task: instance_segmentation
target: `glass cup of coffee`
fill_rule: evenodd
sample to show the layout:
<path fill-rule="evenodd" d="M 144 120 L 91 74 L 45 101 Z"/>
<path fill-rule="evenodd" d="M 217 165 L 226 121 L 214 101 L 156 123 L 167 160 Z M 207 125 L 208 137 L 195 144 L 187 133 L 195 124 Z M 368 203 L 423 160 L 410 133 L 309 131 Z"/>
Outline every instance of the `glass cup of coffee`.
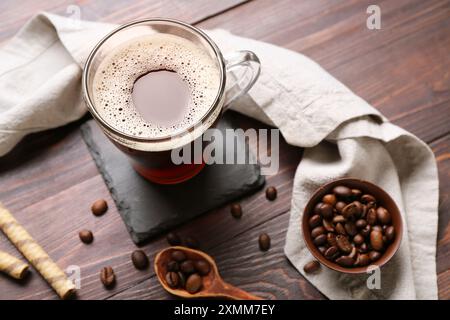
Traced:
<path fill-rule="evenodd" d="M 205 161 L 176 164 L 172 160 L 172 150 L 201 141 L 204 132 L 216 124 L 222 113 L 233 100 L 247 92 L 253 85 L 259 76 L 260 64 L 256 55 L 249 51 L 239 51 L 225 59 L 216 45 L 204 32 L 188 24 L 176 20 L 159 18 L 142 20 L 126 24 L 111 32 L 96 45 L 87 59 L 83 75 L 83 92 L 88 109 L 107 137 L 124 153 L 128 156 L 134 169 L 147 180 L 162 184 L 173 184 L 188 180 L 200 172 L 205 165 Z M 236 77 L 234 71 L 240 71 L 240 76 Z"/>

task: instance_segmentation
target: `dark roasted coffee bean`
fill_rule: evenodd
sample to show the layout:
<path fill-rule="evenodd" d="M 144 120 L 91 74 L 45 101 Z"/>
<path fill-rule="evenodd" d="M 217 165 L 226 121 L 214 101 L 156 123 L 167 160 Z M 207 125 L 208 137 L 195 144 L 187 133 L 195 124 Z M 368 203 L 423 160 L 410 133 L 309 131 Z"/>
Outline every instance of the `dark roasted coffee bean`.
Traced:
<path fill-rule="evenodd" d="M 194 272 L 195 271 L 194 262 L 191 260 L 185 260 L 180 264 L 180 268 L 181 272 L 185 273 L 186 274 L 190 274 Z"/>
<path fill-rule="evenodd" d="M 97 216 L 99 216 L 103 214 L 107 211 L 108 207 L 107 202 L 103 199 L 98 199 L 92 204 L 91 209 L 92 213 Z"/>
<path fill-rule="evenodd" d="M 395 228 L 392 226 L 388 226 L 385 231 L 385 234 L 387 242 L 392 242 L 394 240 L 395 236 Z"/>
<path fill-rule="evenodd" d="M 370 235 L 371 229 L 372 229 L 370 225 L 366 225 L 363 229 L 360 230 L 361 235 L 364 237 L 368 237 Z"/>
<path fill-rule="evenodd" d="M 101 281 L 105 287 L 109 288 L 113 286 L 115 283 L 115 275 L 113 270 L 112 267 L 108 266 L 101 269 L 100 276 Z"/>
<path fill-rule="evenodd" d="M 147 255 L 141 250 L 135 250 L 134 252 L 133 250 L 131 257 L 133 264 L 135 267 L 136 268 L 142 270 L 148 267 L 149 263 L 149 261 Z"/>
<path fill-rule="evenodd" d="M 353 239 L 353 242 L 357 245 L 361 245 L 364 241 L 365 240 L 363 236 L 360 234 L 356 234 Z"/>
<path fill-rule="evenodd" d="M 361 219 L 365 219 L 367 215 L 367 213 L 369 209 L 367 205 L 363 204 L 361 204 L 362 208 L 362 213 L 361 211 L 360 217 Z"/>
<path fill-rule="evenodd" d="M 341 223 L 337 223 L 335 227 L 335 229 L 337 233 L 342 235 L 346 235 L 346 232 L 344 227 Z"/>
<path fill-rule="evenodd" d="M 369 249 L 367 244 L 366 243 L 362 243 L 359 248 L 359 252 L 362 253 L 367 253 Z"/>
<path fill-rule="evenodd" d="M 335 208 L 336 210 L 339 214 L 342 213 L 343 208 L 348 204 L 344 203 L 346 202 L 340 201 L 336 203 Z"/>
<path fill-rule="evenodd" d="M 183 240 L 185 246 L 189 248 L 196 249 L 199 247 L 199 243 L 198 243 L 197 239 L 191 236 L 187 236 L 186 238 L 185 236 L 184 242 Z"/>
<path fill-rule="evenodd" d="M 339 254 L 339 250 L 337 246 L 331 246 L 325 251 L 324 255 L 328 260 L 332 260 Z"/>
<path fill-rule="evenodd" d="M 322 226 L 321 226 L 314 228 L 311 232 L 312 239 L 313 238 L 315 238 L 320 235 L 325 233 L 326 231 L 324 227 Z"/>
<path fill-rule="evenodd" d="M 327 242 L 329 246 L 337 246 L 336 237 L 337 236 L 333 233 L 328 233 L 327 236 Z"/>
<path fill-rule="evenodd" d="M 381 231 L 377 230 L 372 230 L 370 234 L 370 243 L 373 249 L 377 251 L 381 251 L 382 250 L 384 246 L 383 241 L 383 236 Z"/>
<path fill-rule="evenodd" d="M 312 228 L 314 228 L 320 225 L 321 225 L 322 220 L 320 216 L 320 215 L 315 214 L 317 215 L 313 215 L 309 220 L 309 226 Z"/>
<path fill-rule="evenodd" d="M 333 207 L 330 205 L 326 203 L 325 203 L 321 205 L 320 210 L 320 215 L 325 219 L 331 219 L 333 216 Z"/>
<path fill-rule="evenodd" d="M 361 190 L 357 189 L 353 189 L 351 190 L 352 198 L 357 200 L 361 197 L 362 193 Z"/>
<path fill-rule="evenodd" d="M 259 237 L 259 246 L 260 250 L 265 251 L 269 250 L 271 244 L 271 240 L 268 234 L 266 233 L 262 233 Z"/>
<path fill-rule="evenodd" d="M 365 253 L 358 255 L 355 263 L 356 266 L 366 266 L 370 263 L 370 259 L 368 254 L 363 254 Z"/>
<path fill-rule="evenodd" d="M 361 196 L 361 201 L 366 204 L 375 203 L 376 203 L 376 198 L 369 194 L 365 194 Z"/>
<path fill-rule="evenodd" d="M 338 235 L 336 238 L 338 248 L 343 252 L 347 254 L 348 254 L 352 251 L 353 247 L 351 243 L 349 241 L 347 237 L 342 235 Z"/>
<path fill-rule="evenodd" d="M 277 189 L 275 187 L 271 186 L 266 189 L 266 198 L 271 201 L 275 200 L 277 196 Z"/>
<path fill-rule="evenodd" d="M 356 227 L 360 229 L 364 228 L 365 226 L 366 228 L 367 222 L 367 221 L 363 219 L 360 219 L 356 221 Z"/>
<path fill-rule="evenodd" d="M 337 187 L 333 188 L 333 192 L 337 197 L 342 198 L 347 198 L 351 197 L 352 193 L 351 194 L 351 189 L 345 186 L 341 186 L 343 185 L 339 186 L 335 186 Z"/>
<path fill-rule="evenodd" d="M 180 272 L 177 272 L 179 283 L 179 287 L 184 289 L 186 285 L 186 277 L 183 273 L 179 271 Z"/>
<path fill-rule="evenodd" d="M 185 289 L 190 293 L 192 294 L 196 293 L 201 289 L 202 285 L 202 277 L 197 274 L 192 274 L 187 278 L 186 283 Z"/>
<path fill-rule="evenodd" d="M 179 281 L 179 277 L 177 272 L 173 272 L 169 271 L 171 272 L 167 272 L 165 278 L 167 284 L 170 288 L 174 289 L 178 287 L 180 282 Z"/>
<path fill-rule="evenodd" d="M 316 204 L 314 208 L 314 214 L 322 215 L 321 214 L 321 213 L 320 209 L 323 204 L 324 203 L 320 202 Z"/>
<path fill-rule="evenodd" d="M 168 243 L 172 246 L 177 246 L 181 244 L 181 240 L 178 234 L 176 233 L 171 232 L 167 234 L 166 238 Z"/>
<path fill-rule="evenodd" d="M 233 217 L 238 219 L 242 217 L 242 209 L 240 205 L 236 203 L 231 205 L 230 210 L 231 214 Z"/>
<path fill-rule="evenodd" d="M 318 271 L 320 268 L 320 264 L 317 260 L 313 260 L 304 265 L 304 269 L 305 273 L 312 273 Z"/>
<path fill-rule="evenodd" d="M 376 261 L 381 257 L 381 253 L 376 251 L 373 251 L 369 252 L 369 257 L 372 262 Z"/>
<path fill-rule="evenodd" d="M 177 262 L 181 262 L 185 260 L 186 260 L 186 256 L 184 252 L 180 250 L 173 250 L 171 254 L 172 259 L 176 261 Z"/>
<path fill-rule="evenodd" d="M 81 230 L 79 233 L 79 237 L 82 242 L 88 244 L 92 243 L 94 238 L 92 232 L 89 230 Z"/>
<path fill-rule="evenodd" d="M 210 264 L 205 260 L 198 260 L 194 262 L 195 269 L 200 275 L 205 276 L 210 272 Z"/>
<path fill-rule="evenodd" d="M 322 221 L 323 226 L 327 232 L 334 232 L 334 227 L 332 223 L 328 220 L 324 220 Z"/>
<path fill-rule="evenodd" d="M 333 223 L 337 224 L 338 223 L 343 223 L 347 220 L 341 215 L 336 215 L 335 217 L 334 215 L 333 222 Z"/>
<path fill-rule="evenodd" d="M 355 220 L 361 215 L 362 209 L 362 205 L 358 201 L 354 201 L 343 208 L 342 213 L 343 216 L 348 220 Z"/>
<path fill-rule="evenodd" d="M 349 221 L 345 223 L 344 227 L 346 231 L 347 234 L 352 237 L 356 235 L 358 231 L 356 225 L 351 221 Z"/>
<path fill-rule="evenodd" d="M 377 213 L 377 218 L 380 223 L 385 225 L 390 223 L 391 221 L 391 216 L 389 212 L 385 208 L 380 206 L 381 207 L 378 207 L 376 211 Z"/>
<path fill-rule="evenodd" d="M 167 264 L 167 270 L 170 271 L 176 272 L 179 271 L 179 265 L 176 261 L 172 260 L 170 260 Z"/>
<path fill-rule="evenodd" d="M 341 266 L 346 267 L 352 267 L 355 262 L 356 261 L 352 258 L 347 256 L 341 256 L 334 261 Z"/>
<path fill-rule="evenodd" d="M 328 194 L 326 195 L 322 198 L 322 202 L 328 204 L 332 206 L 332 207 L 335 206 L 335 205 L 337 201 L 336 196 L 333 194 Z"/>
<path fill-rule="evenodd" d="M 325 244 L 327 241 L 327 236 L 325 234 L 321 234 L 316 237 L 315 237 L 313 241 L 316 246 L 320 246 Z"/>
<path fill-rule="evenodd" d="M 370 208 L 368 211 L 366 218 L 368 224 L 371 225 L 371 226 L 376 224 L 377 220 L 377 214 L 375 209 L 374 208 Z"/>

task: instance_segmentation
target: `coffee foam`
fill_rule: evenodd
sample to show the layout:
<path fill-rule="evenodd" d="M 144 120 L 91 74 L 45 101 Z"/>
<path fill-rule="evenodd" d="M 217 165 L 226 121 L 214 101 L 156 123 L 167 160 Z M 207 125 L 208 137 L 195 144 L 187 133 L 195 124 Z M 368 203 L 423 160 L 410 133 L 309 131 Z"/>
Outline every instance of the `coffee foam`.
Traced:
<path fill-rule="evenodd" d="M 179 37 L 171 35 L 156 34 L 137 38 L 123 44 L 119 47 L 114 49 L 101 63 L 94 77 L 93 99 L 98 113 L 106 122 L 117 130 L 128 135 L 145 138 L 156 138 L 168 136 L 180 132 L 197 123 L 205 115 L 212 105 L 219 91 L 220 83 L 220 74 L 216 61 L 208 55 L 205 51 L 189 41 Z M 159 124 L 147 122 L 139 113 L 132 102 L 132 91 L 134 83 L 139 77 L 151 71 L 168 70 L 176 72 L 188 85 L 190 92 L 190 97 L 186 114 L 180 122 L 170 126 L 164 126 Z"/>

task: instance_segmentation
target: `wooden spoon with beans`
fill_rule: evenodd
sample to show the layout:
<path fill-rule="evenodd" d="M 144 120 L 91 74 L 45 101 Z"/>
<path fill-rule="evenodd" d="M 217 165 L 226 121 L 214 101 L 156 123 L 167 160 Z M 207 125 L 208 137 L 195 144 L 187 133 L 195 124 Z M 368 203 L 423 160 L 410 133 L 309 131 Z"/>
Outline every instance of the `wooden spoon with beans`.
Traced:
<path fill-rule="evenodd" d="M 258 297 L 225 282 L 220 276 L 215 261 L 208 255 L 203 252 L 185 247 L 179 246 L 174 246 L 161 251 L 156 255 L 154 263 L 154 269 L 159 281 L 165 290 L 174 295 L 184 298 L 221 298 L 237 300 L 261 300 L 262 298 Z M 168 272 L 168 262 L 173 260 L 172 255 L 173 251 L 181 251 L 186 255 L 186 259 L 194 261 L 203 260 L 209 263 L 210 269 L 208 274 L 201 276 L 202 280 L 202 285 L 199 291 L 195 293 L 189 293 L 185 288 L 173 288 L 167 283 L 166 276 Z"/>

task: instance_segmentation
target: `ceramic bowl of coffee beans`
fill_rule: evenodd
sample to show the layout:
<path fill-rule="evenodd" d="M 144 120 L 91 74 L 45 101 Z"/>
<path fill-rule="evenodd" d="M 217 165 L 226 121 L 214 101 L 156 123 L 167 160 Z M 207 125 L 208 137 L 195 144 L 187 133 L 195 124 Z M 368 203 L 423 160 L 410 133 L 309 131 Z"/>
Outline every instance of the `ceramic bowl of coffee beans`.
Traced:
<path fill-rule="evenodd" d="M 302 220 L 302 230 L 305 242 L 309 250 L 320 263 L 333 270 L 352 274 L 365 273 L 369 265 L 383 266 L 393 257 L 400 245 L 403 231 L 401 214 L 395 203 L 389 195 L 379 187 L 369 182 L 352 178 L 335 180 L 320 187 L 312 196 L 305 208 Z"/>

